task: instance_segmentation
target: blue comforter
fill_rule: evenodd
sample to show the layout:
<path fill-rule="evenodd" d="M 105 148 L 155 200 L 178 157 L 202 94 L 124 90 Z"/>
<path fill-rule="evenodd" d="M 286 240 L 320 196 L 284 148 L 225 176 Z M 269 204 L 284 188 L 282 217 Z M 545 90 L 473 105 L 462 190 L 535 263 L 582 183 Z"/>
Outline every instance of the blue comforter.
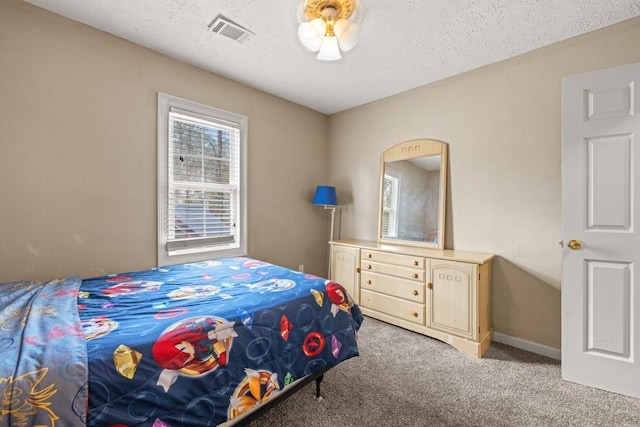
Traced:
<path fill-rule="evenodd" d="M 273 398 L 288 384 L 306 375 L 337 364 L 358 354 L 356 332 L 362 320 L 359 310 L 342 286 L 317 277 L 248 258 L 231 258 L 199 263 L 181 265 L 84 280 L 78 294 L 78 307 L 87 342 L 89 373 L 89 403 L 87 426 L 212 426 L 236 419 Z"/>
<path fill-rule="evenodd" d="M 13 282 L 0 285 L 0 393 L 2 397 L 0 405 L 0 426 L 14 427 L 19 426 L 84 426 L 87 398 L 87 368 L 85 339 L 78 316 L 76 299 L 81 281 L 80 277 L 46 282 Z"/>

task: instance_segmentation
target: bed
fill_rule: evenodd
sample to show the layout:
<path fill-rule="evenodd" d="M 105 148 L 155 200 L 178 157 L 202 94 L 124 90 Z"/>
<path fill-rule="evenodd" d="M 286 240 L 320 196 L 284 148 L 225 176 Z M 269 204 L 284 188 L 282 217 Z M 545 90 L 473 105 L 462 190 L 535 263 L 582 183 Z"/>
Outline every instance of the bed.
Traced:
<path fill-rule="evenodd" d="M 358 307 L 341 285 L 318 277 L 246 257 L 239 257 L 165 267 L 88 279 L 73 277 L 45 282 L 13 282 L 0 285 L 0 392 L 2 396 L 0 426 L 142 426 L 163 427 L 231 425 L 244 423 L 258 411 L 280 398 L 296 385 L 318 377 L 333 366 L 358 355 L 356 335 L 363 318 Z"/>

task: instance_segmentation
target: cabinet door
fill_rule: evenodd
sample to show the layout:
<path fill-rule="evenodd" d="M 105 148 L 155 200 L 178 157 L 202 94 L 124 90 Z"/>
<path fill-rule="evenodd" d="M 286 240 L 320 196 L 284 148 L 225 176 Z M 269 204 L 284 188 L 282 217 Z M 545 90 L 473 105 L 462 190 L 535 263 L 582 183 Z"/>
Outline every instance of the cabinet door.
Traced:
<path fill-rule="evenodd" d="M 436 260 L 432 260 L 429 274 L 428 293 L 428 324 L 431 328 L 436 329 L 462 337 L 472 339 L 477 339 L 476 328 L 477 265 L 465 263 Z"/>
<path fill-rule="evenodd" d="M 331 245 L 331 280 L 341 284 L 353 298 L 356 303 L 359 303 L 360 298 L 359 291 L 359 277 L 358 270 L 360 258 L 360 249 L 347 246 Z"/>

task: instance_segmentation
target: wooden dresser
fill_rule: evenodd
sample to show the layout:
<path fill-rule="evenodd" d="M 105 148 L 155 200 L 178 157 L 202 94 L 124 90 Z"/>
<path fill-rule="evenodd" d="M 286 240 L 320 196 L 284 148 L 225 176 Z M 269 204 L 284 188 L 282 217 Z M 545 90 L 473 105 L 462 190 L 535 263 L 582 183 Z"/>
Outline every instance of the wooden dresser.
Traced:
<path fill-rule="evenodd" d="M 331 280 L 341 283 L 356 300 L 365 315 L 444 341 L 462 352 L 481 358 L 492 341 L 491 308 L 491 263 L 493 255 L 488 254 L 384 244 L 361 240 L 341 240 L 331 242 Z"/>

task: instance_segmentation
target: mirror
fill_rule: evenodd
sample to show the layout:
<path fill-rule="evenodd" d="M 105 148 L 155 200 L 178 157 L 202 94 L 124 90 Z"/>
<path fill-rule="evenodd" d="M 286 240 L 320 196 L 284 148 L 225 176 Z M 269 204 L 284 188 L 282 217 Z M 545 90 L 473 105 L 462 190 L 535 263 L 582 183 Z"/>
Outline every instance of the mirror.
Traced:
<path fill-rule="evenodd" d="M 381 153 L 381 162 L 378 242 L 428 247 L 444 249 L 445 211 L 447 153 L 447 143 L 429 139 L 415 139 L 398 144 Z"/>

